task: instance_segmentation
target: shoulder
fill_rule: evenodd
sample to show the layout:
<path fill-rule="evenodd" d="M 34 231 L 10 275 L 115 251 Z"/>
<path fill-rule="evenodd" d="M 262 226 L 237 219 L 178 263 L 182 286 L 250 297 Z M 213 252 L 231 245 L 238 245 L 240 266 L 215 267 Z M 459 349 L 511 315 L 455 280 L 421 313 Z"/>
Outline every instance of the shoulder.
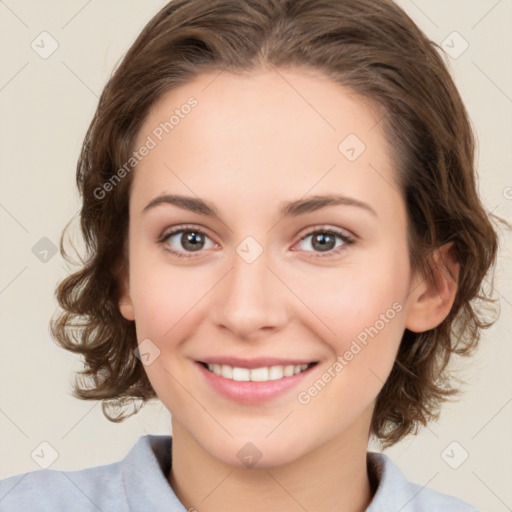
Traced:
<path fill-rule="evenodd" d="M 113 510 L 120 512 L 143 509 L 148 506 L 148 510 L 158 510 L 162 503 L 175 504 L 177 500 L 166 478 L 171 459 L 171 436 L 146 435 L 139 438 L 122 460 L 104 465 L 91 467 L 76 471 L 64 471 L 49 469 L 38 470 L 9 477 L 0 481 L 0 512 L 54 512 L 58 510 L 77 510 L 84 511 Z"/>
<path fill-rule="evenodd" d="M 377 490 L 367 512 L 381 512 L 389 510 L 399 510 L 403 512 L 481 512 L 470 504 L 456 497 L 436 491 L 427 487 L 408 481 L 395 463 L 385 454 L 369 452 L 367 456 L 369 470 L 374 476 L 378 482 Z"/>
<path fill-rule="evenodd" d="M 0 481 L 0 512 L 50 511 L 70 509 L 83 510 L 103 509 L 102 506 L 116 504 L 115 508 L 121 512 L 128 511 L 123 485 L 120 463 L 116 462 L 111 464 L 93 467 L 77 471 L 62 471 L 50 469 L 43 469 L 12 476 Z"/>

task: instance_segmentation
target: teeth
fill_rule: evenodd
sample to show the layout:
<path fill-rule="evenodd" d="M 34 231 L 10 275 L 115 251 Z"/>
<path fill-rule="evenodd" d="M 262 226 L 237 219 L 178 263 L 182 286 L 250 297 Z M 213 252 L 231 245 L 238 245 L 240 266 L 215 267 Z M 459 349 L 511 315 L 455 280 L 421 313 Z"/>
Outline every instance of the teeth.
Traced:
<path fill-rule="evenodd" d="M 264 367 L 260 368 L 250 369 L 250 377 L 251 381 L 260 382 L 268 381 L 269 379 L 269 368 L 267 367 Z"/>
<path fill-rule="evenodd" d="M 263 367 L 251 369 L 237 367 L 233 367 L 229 365 L 211 364 L 207 364 L 208 370 L 218 375 L 231 380 L 240 381 L 267 382 L 266 381 L 282 379 L 284 377 L 289 377 L 302 372 L 310 366 L 309 364 L 295 365 L 279 366 Z"/>
<path fill-rule="evenodd" d="M 221 375 L 225 378 L 232 379 L 233 377 L 233 369 L 231 366 L 227 365 L 222 365 Z"/>
<path fill-rule="evenodd" d="M 234 367 L 233 370 L 233 375 L 232 380 L 239 381 L 250 381 L 251 379 L 251 370 L 244 368 Z M 214 366 L 214 370 L 215 372 L 215 368 Z"/>
<path fill-rule="evenodd" d="M 293 375 L 294 373 L 294 366 L 292 365 L 288 365 L 290 366 L 285 366 L 283 372 L 285 377 L 288 377 Z"/>
<path fill-rule="evenodd" d="M 268 376 L 269 380 L 277 380 L 283 378 L 284 374 L 284 367 L 280 366 L 273 366 L 269 368 Z"/>

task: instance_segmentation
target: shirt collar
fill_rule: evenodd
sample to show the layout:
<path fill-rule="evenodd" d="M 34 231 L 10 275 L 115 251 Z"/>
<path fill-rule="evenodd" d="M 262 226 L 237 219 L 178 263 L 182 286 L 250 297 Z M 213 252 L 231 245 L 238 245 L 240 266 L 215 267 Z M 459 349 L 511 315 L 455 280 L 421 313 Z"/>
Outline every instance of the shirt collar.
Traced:
<path fill-rule="evenodd" d="M 188 512 L 175 494 L 167 479 L 170 471 L 171 465 L 172 437 L 167 435 L 148 435 L 140 437 L 122 462 L 122 471 L 127 499 L 131 509 L 135 512 L 145 512 L 149 510 L 153 512 Z"/>
<path fill-rule="evenodd" d="M 140 438 L 122 461 L 122 470 L 127 499 L 131 508 L 135 512 L 141 512 L 149 510 L 153 512 L 188 512 L 175 494 L 167 479 L 171 468 L 172 437 L 168 435 L 156 435 L 148 434 Z M 367 465 L 370 477 L 373 481 L 376 492 L 366 512 L 379 512 L 383 510 L 394 510 L 399 503 L 404 511 L 408 510 L 407 506 L 418 494 L 405 478 L 402 472 L 392 461 L 389 457 L 381 453 L 367 452 Z"/>

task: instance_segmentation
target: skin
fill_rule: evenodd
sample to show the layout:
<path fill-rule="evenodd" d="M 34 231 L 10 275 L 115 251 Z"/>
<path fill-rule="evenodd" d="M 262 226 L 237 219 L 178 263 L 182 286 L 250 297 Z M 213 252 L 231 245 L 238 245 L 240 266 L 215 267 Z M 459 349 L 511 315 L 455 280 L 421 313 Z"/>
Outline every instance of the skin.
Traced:
<path fill-rule="evenodd" d="M 167 93 L 155 103 L 138 136 L 137 147 L 177 108 L 193 95 L 199 104 L 137 165 L 131 191 L 128 253 L 129 271 L 122 276 L 123 292 L 119 305 L 124 318 L 135 321 L 138 340 L 150 339 L 161 353 L 145 370 L 159 398 L 172 413 L 173 466 L 168 480 L 184 506 L 203 512 L 226 510 L 264 511 L 338 510 L 341 502 L 345 512 L 365 511 L 373 495 L 366 468 L 366 454 L 372 413 L 377 396 L 391 370 L 405 327 L 417 333 L 438 326 L 450 311 L 457 288 L 447 271 L 458 274 L 458 265 L 447 245 L 432 256 L 439 266 L 428 280 L 411 272 L 406 243 L 406 211 L 395 177 L 388 147 L 379 120 L 382 115 L 349 90 L 311 70 L 263 68 L 246 76 L 211 72 Z M 319 362 L 302 384 L 263 404 L 241 404 L 219 395 L 201 377 L 194 361 L 214 355 L 296 357 Z M 402 307 L 351 361 L 305 406 L 296 397 L 325 373 L 362 330 L 374 324 L 396 302 Z M 294 217 L 279 216 L 280 202 L 334 192 L 369 204 L 376 215 L 354 205 L 335 205 Z M 164 192 L 202 198 L 218 208 L 220 220 L 165 204 L 142 213 L 145 205 Z M 159 244 L 158 237 L 183 224 L 192 224 L 207 235 L 197 252 L 180 243 L 182 232 Z M 350 246 L 337 237 L 324 253 L 308 234 L 336 227 L 356 239 Z M 346 135 L 355 133 L 367 148 L 353 163 L 337 149 Z M 235 250 L 250 234 L 264 251 L 250 264 Z M 262 456 L 255 467 L 246 467 L 236 455 L 248 441 L 257 447 Z M 192 258 L 177 258 L 165 249 L 175 250 Z"/>

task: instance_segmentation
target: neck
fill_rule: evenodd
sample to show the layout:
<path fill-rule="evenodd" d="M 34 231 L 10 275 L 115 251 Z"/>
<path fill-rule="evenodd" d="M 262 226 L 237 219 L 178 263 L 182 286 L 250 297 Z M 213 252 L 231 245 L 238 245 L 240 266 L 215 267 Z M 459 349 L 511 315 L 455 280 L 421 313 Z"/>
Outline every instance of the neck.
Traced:
<path fill-rule="evenodd" d="M 366 464 L 367 440 L 362 436 L 358 439 L 337 438 L 326 443 L 319 448 L 287 464 L 266 468 L 249 468 L 225 464 L 203 450 L 180 424 L 173 421 L 173 450 L 172 467 L 169 479 L 174 492 L 189 511 L 211 512 L 241 510 L 245 512 L 304 511 L 324 512 L 338 510 L 345 512 L 364 512 L 370 503 L 374 492 L 371 487 Z"/>

